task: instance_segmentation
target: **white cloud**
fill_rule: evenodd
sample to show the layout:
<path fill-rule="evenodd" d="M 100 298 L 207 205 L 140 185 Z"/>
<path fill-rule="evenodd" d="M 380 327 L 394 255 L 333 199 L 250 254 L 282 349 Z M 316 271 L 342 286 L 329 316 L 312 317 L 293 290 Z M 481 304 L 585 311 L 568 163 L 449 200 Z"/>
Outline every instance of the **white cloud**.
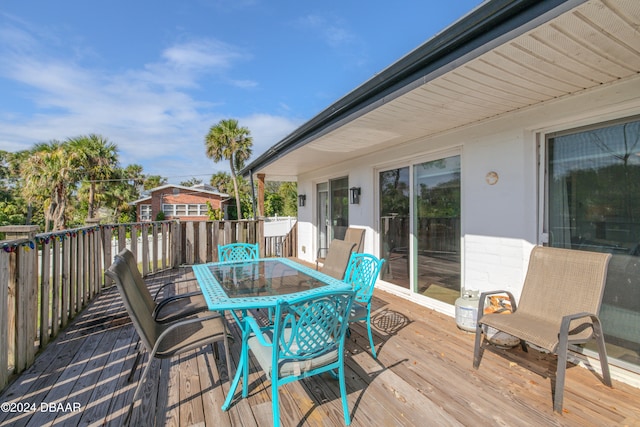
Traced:
<path fill-rule="evenodd" d="M 244 88 L 256 87 L 257 82 L 226 77 L 238 61 L 247 61 L 251 57 L 226 44 L 212 39 L 192 40 L 167 47 L 156 62 L 144 65 L 140 68 L 113 72 L 75 62 L 64 54 L 53 55 L 33 34 L 15 28 L 0 30 L 0 90 L 5 78 L 14 93 L 19 86 L 21 102 L 34 103 L 37 113 L 19 113 L 0 100 L 0 150 L 15 151 L 30 148 L 34 143 L 66 138 L 89 133 L 101 134 L 118 145 L 122 165 L 137 163 L 144 165 L 145 172 L 167 176 L 208 173 L 228 168 L 226 164 L 215 164 L 204 156 L 204 138 L 210 126 L 224 117 L 212 117 L 211 110 L 222 101 L 200 101 L 187 91 L 198 86 L 201 79 L 216 79 L 219 84 Z M 298 125 L 298 121 L 266 114 L 256 114 L 238 120 L 251 129 L 254 140 L 254 156 L 262 152 L 290 132 Z M 11 49 L 6 48 L 8 41 L 15 42 Z M 25 48 L 16 45 L 21 42 Z"/>
<path fill-rule="evenodd" d="M 204 39 L 200 40 L 194 40 L 172 46 L 164 50 L 162 57 L 171 65 L 178 69 L 207 69 L 211 68 L 218 69 L 231 67 L 236 60 L 242 59 L 244 55 L 236 51 L 234 47 L 220 41 L 211 39 Z"/>

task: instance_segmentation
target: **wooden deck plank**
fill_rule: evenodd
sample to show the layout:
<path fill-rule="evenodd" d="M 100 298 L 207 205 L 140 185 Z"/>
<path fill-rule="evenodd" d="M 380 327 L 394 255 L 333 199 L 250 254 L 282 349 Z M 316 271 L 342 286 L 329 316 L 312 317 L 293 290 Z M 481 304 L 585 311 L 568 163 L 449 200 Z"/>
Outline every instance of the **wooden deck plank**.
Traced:
<path fill-rule="evenodd" d="M 554 414 L 552 407 L 552 383 L 556 357 L 531 350 L 527 354 L 519 350 L 486 350 L 479 370 L 472 368 L 473 335 L 457 329 L 454 319 L 381 291 L 376 291 L 373 305 L 374 343 L 378 352 L 378 360 L 372 359 L 365 325 L 353 324 L 345 355 L 348 399 L 353 426 L 388 425 L 540 425 L 573 426 L 640 425 L 639 390 L 615 381 L 613 390 L 601 384 L 599 375 L 579 367 L 569 367 L 565 386 L 564 415 Z M 0 402 L 79 402 L 82 406 L 81 413 L 0 413 L 0 426 L 83 425 L 121 426 L 137 382 L 149 359 L 144 355 L 131 383 L 126 380 L 135 359 L 137 336 L 114 289 L 109 289 L 85 309 L 62 335 L 52 342 L 31 367 L 0 394 Z M 253 426 L 270 425 L 272 416 L 270 381 L 250 357 L 249 398 L 243 399 L 238 389 L 230 410 L 222 412 L 220 408 L 230 388 L 223 348 L 216 359 L 211 345 L 169 360 L 155 360 L 134 410 L 131 425 L 170 425 Z M 280 409 L 282 426 L 313 426 L 344 425 L 338 382 L 327 374 L 286 385 L 280 389 Z M 238 363 L 241 342 L 238 326 L 230 321 L 230 329 L 235 338 L 230 349 L 233 368 Z M 173 270 L 146 280 L 154 287 L 170 278 L 191 275 L 190 270 Z"/>

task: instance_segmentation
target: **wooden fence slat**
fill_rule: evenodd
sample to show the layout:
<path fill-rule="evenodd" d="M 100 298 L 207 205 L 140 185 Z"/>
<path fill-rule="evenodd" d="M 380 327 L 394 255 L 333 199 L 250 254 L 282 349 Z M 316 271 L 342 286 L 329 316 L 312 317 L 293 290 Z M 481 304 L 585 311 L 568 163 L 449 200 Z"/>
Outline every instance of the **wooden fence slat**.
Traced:
<path fill-rule="evenodd" d="M 90 269 L 89 268 L 90 252 L 91 248 L 89 243 L 88 234 L 84 230 L 82 233 L 78 233 L 78 239 L 82 244 L 83 251 L 79 252 L 83 255 L 81 256 L 82 268 L 82 276 L 81 281 L 78 285 L 82 290 L 82 306 L 78 303 L 77 309 L 74 313 L 74 316 L 81 311 L 82 308 L 88 304 L 88 296 L 90 295 L 89 286 Z"/>
<path fill-rule="evenodd" d="M 61 319 L 61 292 L 62 280 L 61 257 L 62 256 L 60 239 L 53 237 L 52 254 L 53 263 L 52 268 L 52 294 L 51 323 L 51 334 L 53 338 L 58 335 Z"/>
<path fill-rule="evenodd" d="M 48 344 L 50 335 L 49 329 L 50 321 L 50 313 L 51 273 L 51 250 L 49 242 L 42 242 L 41 259 L 41 277 L 40 296 L 41 300 L 40 305 L 40 347 L 43 348 Z"/>
<path fill-rule="evenodd" d="M 208 233 L 208 229 L 210 226 L 210 224 L 206 222 L 200 222 L 198 225 L 198 263 L 206 263 L 210 258 L 210 245 L 211 247 L 210 233 Z"/>
<path fill-rule="evenodd" d="M 194 222 L 187 222 L 185 229 L 185 253 L 186 257 L 185 262 L 188 264 L 193 264 L 195 257 L 195 227 Z"/>
<path fill-rule="evenodd" d="M 169 227 L 169 223 L 162 223 L 161 226 L 162 231 L 161 238 L 161 248 L 162 250 L 161 255 L 162 265 L 161 263 L 162 269 L 166 269 L 169 265 L 168 260 L 168 251 L 169 253 L 168 247 Z"/>
<path fill-rule="evenodd" d="M 36 343 L 38 339 L 39 330 L 38 325 L 39 311 L 38 307 L 39 303 L 38 292 L 39 294 L 38 281 L 38 251 L 30 249 L 30 246 L 24 246 L 25 264 L 24 262 L 26 288 L 28 289 L 26 314 L 27 318 L 27 336 L 26 349 L 27 363 L 25 369 L 31 365 L 35 360 L 37 349 Z"/>
<path fill-rule="evenodd" d="M 92 279 L 91 283 L 93 284 L 92 288 L 91 299 L 95 298 L 99 294 L 102 287 L 101 273 L 102 269 L 102 265 L 101 261 L 102 257 L 101 246 L 101 230 L 97 229 L 91 233 L 91 237 L 93 250 L 92 255 L 92 260 L 90 264 L 92 267 Z"/>
<path fill-rule="evenodd" d="M 122 251 L 126 246 L 126 230 L 125 225 L 119 225 L 118 228 L 118 252 Z"/>
<path fill-rule="evenodd" d="M 62 241 L 62 271 L 61 294 L 61 327 L 64 328 L 68 324 L 69 318 L 69 308 L 70 280 L 73 271 L 74 274 L 77 270 L 72 268 L 73 264 L 75 268 L 75 260 L 71 258 L 71 250 L 72 242 L 71 237 Z"/>
<path fill-rule="evenodd" d="M 149 230 L 150 224 L 143 224 L 141 227 L 142 255 L 142 259 L 138 259 L 137 253 L 135 254 L 136 260 L 142 264 L 142 273 L 145 277 L 149 272 L 150 257 L 149 248 L 149 239 L 148 241 L 149 234 Z"/>
<path fill-rule="evenodd" d="M 152 231 L 152 262 L 151 271 L 155 273 L 158 271 L 158 256 L 159 252 L 158 235 L 158 227 L 155 223 L 151 225 Z"/>
<path fill-rule="evenodd" d="M 26 369 L 32 363 L 35 356 L 35 349 L 34 347 L 37 336 L 37 329 L 36 325 L 38 312 L 37 305 L 37 291 L 34 259 L 37 252 L 32 252 L 24 246 L 18 246 L 17 250 L 14 252 L 16 265 L 15 272 L 16 287 L 15 288 L 16 295 L 15 324 L 16 331 L 15 336 L 15 350 L 14 354 L 15 362 L 15 372 L 19 373 Z"/>
<path fill-rule="evenodd" d="M 101 237 L 102 235 L 103 259 L 103 271 L 106 271 L 111 265 L 113 260 L 112 247 L 112 243 L 113 235 L 111 227 L 107 226 L 108 227 L 101 228 L 102 232 Z M 107 287 L 111 285 L 112 281 L 108 276 L 104 276 L 104 286 Z"/>
<path fill-rule="evenodd" d="M 8 376 L 9 365 L 9 343 L 8 341 L 9 337 L 8 330 L 9 326 L 8 317 L 8 285 L 10 277 L 9 276 L 9 261 L 10 255 L 2 250 L 0 253 L 0 390 L 8 383 L 9 375 Z"/>
<path fill-rule="evenodd" d="M 171 252 L 172 267 L 178 267 L 182 261 L 181 242 L 182 244 L 181 233 L 181 225 L 177 222 L 172 222 L 170 227 L 172 231 L 171 234 L 171 244 L 172 254 Z"/>
<path fill-rule="evenodd" d="M 81 283 L 82 265 L 78 260 L 78 254 L 82 253 L 82 249 L 79 245 L 79 240 L 70 235 L 68 244 L 70 253 L 68 261 L 69 265 L 68 300 L 68 304 L 69 318 L 73 316 L 77 306 L 81 306 L 82 296 L 81 291 L 81 287 L 79 287 L 77 283 Z"/>
<path fill-rule="evenodd" d="M 138 235 L 139 229 L 138 231 L 135 225 L 131 225 L 130 230 L 130 249 L 132 253 L 136 254 L 136 258 L 137 257 L 138 251 Z M 140 231 L 140 235 L 142 235 L 141 230 Z"/>

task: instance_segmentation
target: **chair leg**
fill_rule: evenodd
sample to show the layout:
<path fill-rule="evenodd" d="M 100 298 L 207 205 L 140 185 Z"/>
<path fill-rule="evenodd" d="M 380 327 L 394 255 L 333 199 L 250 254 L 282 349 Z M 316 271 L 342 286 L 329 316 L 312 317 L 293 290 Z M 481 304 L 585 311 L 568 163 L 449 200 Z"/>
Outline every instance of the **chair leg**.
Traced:
<path fill-rule="evenodd" d="M 137 351 L 135 359 L 127 380 L 128 383 L 131 383 L 132 381 L 142 356 L 142 352 L 140 348 L 140 341 L 139 339 L 136 346 L 137 350 Z"/>
<path fill-rule="evenodd" d="M 238 369 L 237 369 L 226 398 L 221 408 L 223 411 L 227 411 L 229 409 L 232 400 L 234 396 L 241 377 L 245 369 L 244 363 L 245 355 L 244 351 L 241 351 L 241 354 L 238 366 Z"/>
<path fill-rule="evenodd" d="M 272 382 L 271 386 L 272 392 L 272 402 L 273 424 L 274 427 L 279 427 L 280 425 L 279 402 L 277 372 L 272 372 L 272 376 L 271 380 Z M 278 370 L 277 366 L 275 369 Z"/>
<path fill-rule="evenodd" d="M 561 328 L 557 350 L 557 364 L 554 394 L 553 400 L 554 404 L 554 411 L 558 413 L 562 413 L 563 407 L 563 396 L 567 362 L 568 344 L 568 337 L 567 335 L 568 331 L 563 332 Z"/>
<path fill-rule="evenodd" d="M 339 375 L 339 381 L 343 411 L 344 418 L 346 426 L 350 425 L 351 420 L 348 405 L 346 389 L 346 384 L 344 368 L 344 363 L 343 356 L 344 352 L 341 352 L 340 360 Z"/>
<path fill-rule="evenodd" d="M 130 421 L 133 410 L 134 405 L 142 388 L 143 383 L 154 360 L 154 354 L 149 354 L 149 359 L 144 369 L 134 393 L 127 415 L 125 419 L 125 425 L 128 425 L 129 421 Z"/>
<path fill-rule="evenodd" d="M 223 344 L 225 347 L 225 353 L 226 361 L 228 372 L 228 378 L 232 378 L 231 362 L 230 355 L 228 338 L 225 334 L 225 338 Z"/>
<path fill-rule="evenodd" d="M 608 362 L 608 358 L 605 345 L 604 337 L 602 329 L 601 324 L 598 318 L 592 318 L 593 323 L 594 335 L 597 344 L 599 357 L 600 361 L 603 380 L 604 384 L 612 388 L 612 383 L 611 379 L 609 366 Z"/>
<path fill-rule="evenodd" d="M 370 342 L 371 352 L 374 359 L 377 359 L 377 355 L 374 344 L 372 336 L 371 321 L 370 311 L 368 307 L 367 317 L 366 322 L 367 320 L 367 326 L 369 342 Z"/>
<path fill-rule="evenodd" d="M 482 326 L 479 321 L 476 326 L 476 331 L 474 348 L 473 367 L 476 369 L 478 369 L 484 350 L 482 346 L 483 333 Z"/>

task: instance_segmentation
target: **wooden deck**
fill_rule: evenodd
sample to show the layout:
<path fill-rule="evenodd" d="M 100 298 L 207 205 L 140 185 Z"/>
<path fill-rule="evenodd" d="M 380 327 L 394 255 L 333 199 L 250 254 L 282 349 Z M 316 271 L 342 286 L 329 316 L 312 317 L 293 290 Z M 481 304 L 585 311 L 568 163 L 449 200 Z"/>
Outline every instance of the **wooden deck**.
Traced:
<path fill-rule="evenodd" d="M 479 371 L 472 368 L 473 335 L 457 329 L 454 319 L 377 290 L 374 299 L 374 337 L 379 356 L 377 361 L 370 356 L 365 327 L 355 325 L 347 346 L 347 385 L 353 426 L 537 425 L 584 426 L 640 425 L 640 390 L 615 381 L 613 390 L 603 386 L 598 375 L 579 367 L 567 369 L 563 415 L 553 414 L 551 392 L 555 358 L 532 350 L 527 354 L 518 349 L 486 351 Z M 122 425 L 128 404 L 147 357 L 143 358 L 132 383 L 127 379 L 135 358 L 137 337 L 114 287 L 106 291 L 75 319 L 71 327 L 38 356 L 36 363 L 0 394 L 0 426 L 87 425 Z M 161 425 L 254 426 L 271 425 L 271 404 L 269 383 L 263 373 L 254 366 L 250 378 L 250 397 L 243 400 L 237 397 L 228 413 L 219 410 L 230 385 L 224 360 L 216 359 L 210 346 L 170 360 L 155 361 L 141 400 L 137 402 L 131 425 Z M 344 425 L 337 382 L 328 376 L 321 376 L 284 386 L 279 393 L 283 426 L 313 426 Z M 152 276 L 147 281 L 152 287 L 181 273 L 173 271 Z M 239 355 L 239 338 L 231 348 L 234 367 Z M 238 337 L 238 328 L 231 322 L 232 332 Z"/>

